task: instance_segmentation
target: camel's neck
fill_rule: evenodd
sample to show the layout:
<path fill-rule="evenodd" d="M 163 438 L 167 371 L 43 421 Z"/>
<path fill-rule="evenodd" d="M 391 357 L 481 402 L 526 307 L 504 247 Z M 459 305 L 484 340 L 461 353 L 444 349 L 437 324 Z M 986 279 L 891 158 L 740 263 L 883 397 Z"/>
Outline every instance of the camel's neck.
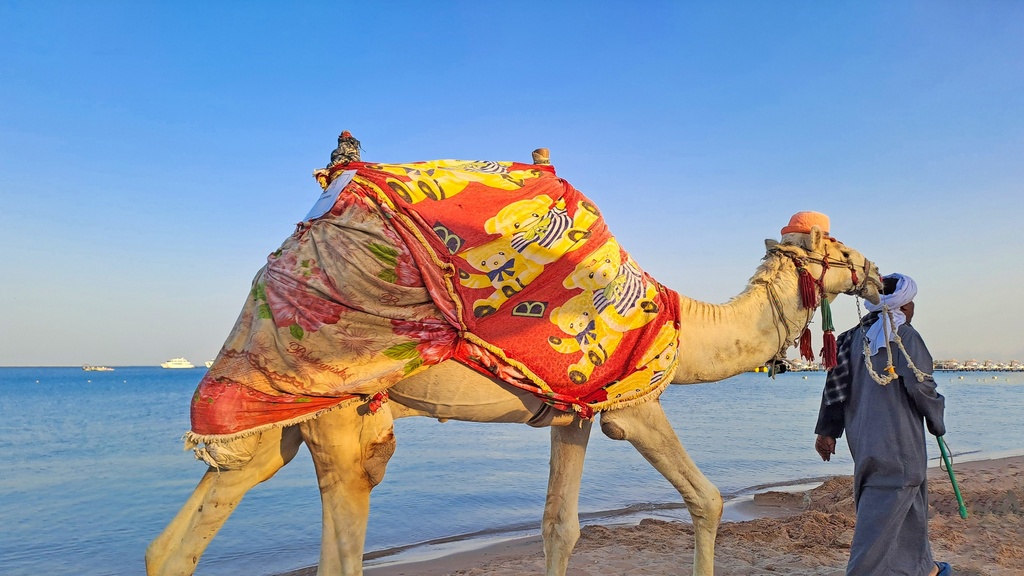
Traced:
<path fill-rule="evenodd" d="M 679 352 L 679 364 L 672 383 L 691 383 L 721 380 L 763 365 L 799 336 L 809 321 L 809 311 L 801 307 L 795 267 L 784 258 L 769 256 L 752 279 L 745 291 L 725 304 L 713 305 L 680 296 L 681 330 Z"/>

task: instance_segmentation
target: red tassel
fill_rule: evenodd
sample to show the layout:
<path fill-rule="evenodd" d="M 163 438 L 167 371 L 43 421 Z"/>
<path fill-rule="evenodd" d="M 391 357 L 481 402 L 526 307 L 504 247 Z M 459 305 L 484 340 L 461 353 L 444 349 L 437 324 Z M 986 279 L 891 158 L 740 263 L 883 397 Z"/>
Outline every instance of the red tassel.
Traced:
<path fill-rule="evenodd" d="M 837 365 L 837 347 L 835 335 L 832 331 L 826 331 L 823 335 L 823 347 L 821 353 L 823 366 L 826 370 L 830 370 Z"/>
<path fill-rule="evenodd" d="M 814 361 L 814 354 L 812 349 L 811 336 L 809 329 L 806 327 L 800 337 L 800 354 L 802 358 L 808 361 Z"/>
<path fill-rule="evenodd" d="M 372 396 L 368 404 L 368 411 L 372 414 L 376 414 L 380 409 L 383 403 L 387 402 L 389 397 L 387 390 L 379 392 Z"/>
<path fill-rule="evenodd" d="M 594 411 L 592 407 L 587 404 L 580 402 L 573 404 L 573 408 L 581 419 L 588 420 L 592 420 L 594 416 Z"/>
<path fill-rule="evenodd" d="M 817 298 L 818 294 L 817 285 L 807 269 L 801 267 L 799 270 L 799 289 L 803 307 L 807 309 L 813 309 L 817 307 L 818 302 Z"/>

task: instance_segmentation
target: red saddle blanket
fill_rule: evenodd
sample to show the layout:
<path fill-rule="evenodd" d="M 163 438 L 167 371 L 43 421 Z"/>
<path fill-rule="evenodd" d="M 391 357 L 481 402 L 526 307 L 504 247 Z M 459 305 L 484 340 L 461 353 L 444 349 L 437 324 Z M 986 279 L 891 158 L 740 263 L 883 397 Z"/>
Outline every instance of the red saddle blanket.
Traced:
<path fill-rule="evenodd" d="M 645 273 L 618 244 L 595 205 L 547 166 L 502 162 L 443 160 L 406 164 L 347 163 L 316 174 L 326 192 L 318 204 L 257 275 L 236 326 L 193 397 L 191 441 L 221 440 L 307 419 L 345 399 L 376 393 L 431 365 L 451 358 L 538 395 L 554 406 L 590 417 L 594 412 L 637 402 L 667 385 L 675 368 L 679 325 L 678 296 Z"/>

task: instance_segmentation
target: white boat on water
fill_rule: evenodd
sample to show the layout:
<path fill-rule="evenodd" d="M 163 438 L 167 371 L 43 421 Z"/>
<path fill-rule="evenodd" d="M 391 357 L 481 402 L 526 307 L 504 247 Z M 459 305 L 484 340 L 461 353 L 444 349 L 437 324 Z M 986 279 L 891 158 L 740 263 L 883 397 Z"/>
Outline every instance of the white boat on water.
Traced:
<path fill-rule="evenodd" d="M 83 371 L 113 371 L 114 368 L 106 366 L 101 366 L 89 365 L 87 364 L 82 366 Z"/>
<path fill-rule="evenodd" d="M 210 368 L 213 364 L 213 361 L 211 360 L 205 362 L 205 366 L 206 368 Z"/>
<path fill-rule="evenodd" d="M 165 362 L 160 365 L 163 368 L 171 369 L 194 368 L 194 365 L 186 359 L 182 357 L 174 358 Z"/>

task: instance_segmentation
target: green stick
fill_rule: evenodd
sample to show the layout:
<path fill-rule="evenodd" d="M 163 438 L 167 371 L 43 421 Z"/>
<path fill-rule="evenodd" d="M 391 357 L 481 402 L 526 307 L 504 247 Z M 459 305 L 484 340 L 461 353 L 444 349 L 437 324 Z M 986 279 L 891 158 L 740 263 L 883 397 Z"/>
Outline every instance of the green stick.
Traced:
<path fill-rule="evenodd" d="M 968 513 L 962 497 L 959 488 L 953 469 L 950 454 L 942 436 L 938 436 L 937 439 L 939 446 L 941 455 L 947 469 L 959 507 L 959 514 L 962 519 L 967 519 Z"/>

